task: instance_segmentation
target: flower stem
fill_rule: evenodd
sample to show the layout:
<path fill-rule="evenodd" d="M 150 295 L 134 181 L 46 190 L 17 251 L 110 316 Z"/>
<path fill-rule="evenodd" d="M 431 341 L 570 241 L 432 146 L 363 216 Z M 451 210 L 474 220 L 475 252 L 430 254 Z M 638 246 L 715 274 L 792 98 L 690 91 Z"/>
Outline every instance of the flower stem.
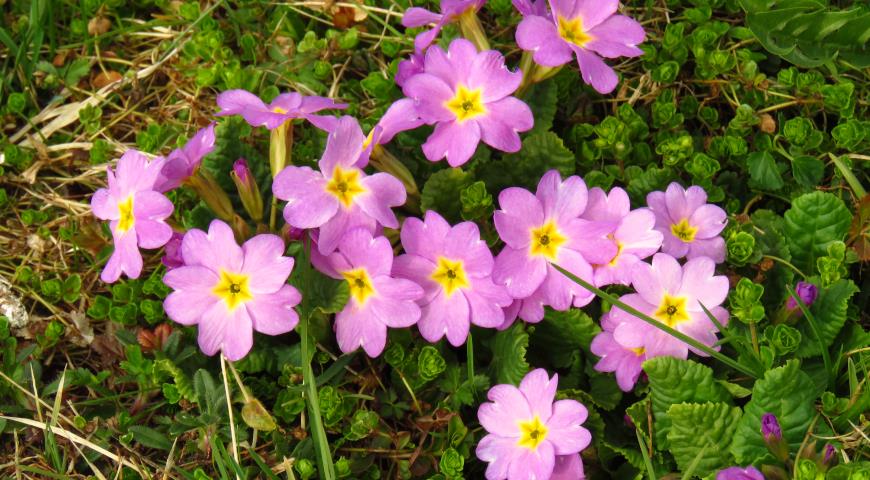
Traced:
<path fill-rule="evenodd" d="M 420 213 L 420 194 L 419 189 L 411 173 L 403 163 L 384 147 L 380 145 L 375 145 L 371 151 L 370 164 L 379 171 L 387 173 L 401 181 L 405 188 L 407 193 L 406 202 L 406 207 L 410 210 L 416 213 Z"/>
<path fill-rule="evenodd" d="M 232 404 L 229 387 L 229 384 L 226 371 L 226 365 L 227 361 L 222 352 L 220 357 L 221 363 L 221 367 L 228 413 L 231 437 L 232 456 L 238 465 L 239 463 L 239 458 L 237 442 L 232 408 Z M 240 480 L 237 474 L 236 479 Z"/>
<path fill-rule="evenodd" d="M 479 51 L 491 50 L 488 40 L 474 8 L 470 8 L 459 16 L 459 25 L 462 35 L 476 46 Z"/>
<path fill-rule="evenodd" d="M 855 194 L 859 199 L 866 196 L 866 192 L 859 180 L 854 174 L 852 170 L 836 155 L 829 153 L 829 156 L 843 177 L 850 186 Z"/>
<path fill-rule="evenodd" d="M 285 123 L 271 131 L 269 159 L 270 161 L 270 168 L 273 180 L 286 166 L 292 164 L 293 130 L 293 121 L 288 119 Z M 278 201 L 273 193 L 270 208 L 269 226 L 271 231 L 275 231 L 277 218 Z"/>
<path fill-rule="evenodd" d="M 632 307 L 622 302 L 614 296 L 609 294 L 580 278 L 556 264 L 552 264 L 553 267 L 577 284 L 624 311 L 657 328 L 665 332 L 692 347 L 714 358 L 736 370 L 753 378 L 757 378 L 757 374 L 734 360 L 687 335 L 660 322 Z"/>

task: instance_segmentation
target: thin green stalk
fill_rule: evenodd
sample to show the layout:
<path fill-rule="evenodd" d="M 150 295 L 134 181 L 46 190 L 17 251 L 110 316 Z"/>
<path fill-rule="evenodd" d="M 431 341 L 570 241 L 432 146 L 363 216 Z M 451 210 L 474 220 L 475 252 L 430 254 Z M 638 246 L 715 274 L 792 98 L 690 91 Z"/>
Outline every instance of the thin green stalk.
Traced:
<path fill-rule="evenodd" d="M 640 448 L 641 453 L 644 460 L 645 466 L 650 480 L 656 480 L 655 471 L 649 454 L 647 450 L 647 446 L 641 434 L 639 429 L 636 428 L 635 431 L 636 435 Z"/>
<path fill-rule="evenodd" d="M 802 271 L 792 264 L 786 260 L 779 257 L 774 256 L 770 255 L 763 255 L 763 258 L 771 259 L 784 265 L 790 268 L 798 274 L 804 279 L 808 278 Z"/>
<path fill-rule="evenodd" d="M 826 382 L 830 388 L 831 386 L 832 373 L 830 356 L 828 351 L 822 340 L 820 333 L 814 318 L 804 303 L 796 293 L 794 286 L 790 285 L 787 285 L 787 289 L 790 296 L 794 299 L 807 321 L 817 341 L 821 354 L 826 374 Z"/>
<path fill-rule="evenodd" d="M 611 304 L 653 326 L 665 332 L 690 346 L 716 359 L 732 368 L 753 378 L 757 378 L 757 374 L 736 361 L 687 335 L 662 323 L 624 303 L 612 295 L 599 289 L 556 264 L 552 264 L 558 271 L 562 273 L 571 280 L 584 288 L 594 293 Z"/>
<path fill-rule="evenodd" d="M 335 480 L 336 476 L 329 445 L 327 440 L 320 410 L 316 381 L 311 364 L 312 350 L 313 346 L 308 333 L 310 316 L 312 309 L 308 306 L 306 301 L 307 295 L 303 295 L 304 305 L 302 309 L 304 314 L 300 316 L 299 331 L 301 338 L 301 346 L 303 377 L 303 384 L 306 388 L 305 393 L 307 408 L 310 419 L 310 428 L 315 449 L 317 462 L 320 475 L 323 480 Z M 305 273 L 310 273 L 310 251 L 307 251 L 305 257 Z M 310 249 L 311 242 L 306 242 L 306 250 Z"/>
<path fill-rule="evenodd" d="M 858 179 L 847 165 L 836 155 L 829 153 L 829 156 L 841 174 L 850 186 L 857 197 L 862 198 L 866 195 L 866 191 Z"/>

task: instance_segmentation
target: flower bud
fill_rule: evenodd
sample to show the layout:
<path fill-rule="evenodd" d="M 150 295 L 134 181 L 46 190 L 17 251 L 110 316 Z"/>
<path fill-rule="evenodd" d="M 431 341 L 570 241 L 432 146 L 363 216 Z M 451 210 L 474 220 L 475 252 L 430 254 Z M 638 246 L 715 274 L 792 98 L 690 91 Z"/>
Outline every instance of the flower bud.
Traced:
<path fill-rule="evenodd" d="M 160 261 L 166 266 L 167 270 L 180 267 L 184 265 L 181 249 L 183 234 L 177 232 L 173 232 L 171 237 L 164 247 L 164 255 Z"/>
<path fill-rule="evenodd" d="M 244 158 L 239 158 L 233 165 L 233 169 L 230 175 L 237 188 L 242 203 L 245 209 L 250 216 L 256 223 L 261 223 L 263 216 L 263 203 L 261 194 L 255 179 Z"/>
<path fill-rule="evenodd" d="M 772 454 L 781 461 L 787 460 L 789 455 L 788 449 L 788 445 L 783 438 L 781 428 L 775 415 L 771 413 L 764 413 L 761 418 L 761 432 L 765 443 Z"/>
<path fill-rule="evenodd" d="M 836 448 L 831 444 L 826 444 L 821 459 L 820 458 L 819 470 L 823 472 L 827 471 L 828 469 L 836 463 Z"/>
<path fill-rule="evenodd" d="M 191 176 L 185 181 L 197 194 L 216 215 L 220 219 L 228 222 L 232 221 L 234 214 L 230 200 L 226 193 L 220 186 L 211 174 L 204 168 L 199 168 L 194 175 Z"/>
<path fill-rule="evenodd" d="M 799 281 L 796 286 L 795 290 L 795 294 L 806 307 L 810 307 L 814 302 L 818 295 L 818 288 L 813 284 L 807 282 Z M 789 296 L 786 303 L 786 308 L 789 310 L 793 310 L 800 309 L 794 297 Z"/>

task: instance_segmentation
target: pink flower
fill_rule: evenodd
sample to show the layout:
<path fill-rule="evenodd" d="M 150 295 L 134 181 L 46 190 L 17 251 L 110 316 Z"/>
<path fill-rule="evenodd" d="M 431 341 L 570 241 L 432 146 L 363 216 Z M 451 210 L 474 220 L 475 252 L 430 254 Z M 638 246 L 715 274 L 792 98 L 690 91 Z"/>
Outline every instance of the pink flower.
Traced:
<path fill-rule="evenodd" d="M 364 148 L 365 137 L 355 119 L 347 116 L 341 118 L 335 131 L 330 133 L 324 153 L 318 164 L 321 171 L 315 171 L 308 167 L 288 166 L 278 174 L 273 183 L 273 192 L 277 198 L 288 201 L 284 211 L 284 218 L 291 226 L 304 229 L 319 228 L 319 239 L 318 248 L 321 254 L 326 255 L 334 251 L 343 235 L 354 228 L 362 227 L 374 234 L 379 224 L 389 228 L 398 228 L 398 221 L 390 208 L 404 204 L 406 197 L 406 190 L 400 181 L 386 173 L 377 173 L 368 177 L 357 165 Z"/>
<path fill-rule="evenodd" d="M 525 103 L 511 95 L 519 86 L 522 80 L 522 71 L 511 72 L 504 64 L 504 57 L 494 49 L 479 53 L 472 43 L 464 39 L 452 40 L 447 53 L 436 45 L 426 51 L 423 72 L 409 78 L 404 82 L 403 91 L 407 97 L 414 100 L 417 113 L 425 123 L 436 125 L 433 133 L 422 146 L 426 158 L 434 162 L 446 157 L 449 166 L 460 166 L 468 161 L 481 141 L 494 148 L 507 152 L 517 152 L 522 145 L 518 133 L 533 128 L 533 115 Z"/>
<path fill-rule="evenodd" d="M 555 465 L 550 480 L 585 480 L 585 474 L 581 458 L 579 454 L 572 454 L 570 455 L 557 455 L 555 459 Z"/>
<path fill-rule="evenodd" d="M 745 468 L 743 468 L 736 466 L 731 467 L 721 470 L 717 473 L 716 480 L 765 480 L 763 474 L 753 466 L 750 465 Z"/>
<path fill-rule="evenodd" d="M 583 79 L 600 93 L 609 93 L 616 87 L 618 80 L 616 73 L 601 58 L 635 57 L 644 54 L 636 45 L 643 42 L 645 35 L 643 27 L 630 17 L 616 14 L 619 0 L 551 0 L 552 16 L 541 16 L 540 6 L 530 5 L 520 2 L 519 9 L 525 16 L 517 28 L 516 39 L 518 46 L 524 50 L 534 52 L 533 58 L 538 64 L 549 67 L 561 66 L 571 61 L 572 57 L 576 56 Z"/>
<path fill-rule="evenodd" d="M 374 238 L 366 229 L 354 229 L 346 234 L 339 245 L 337 251 L 325 257 L 320 257 L 316 264 L 322 272 L 334 278 L 347 281 L 350 291 L 350 297 L 344 309 L 336 315 L 335 328 L 339 346 L 346 354 L 362 347 L 370 357 L 377 357 L 384 349 L 388 328 L 404 328 L 416 324 L 422 312 L 416 302 L 423 294 L 423 289 L 412 281 L 391 276 L 393 253 L 389 240 L 381 236 Z M 316 255 L 312 252 L 313 263 Z"/>
<path fill-rule="evenodd" d="M 726 224 L 727 218 L 725 211 L 716 205 L 708 204 L 706 192 L 700 187 L 694 186 L 684 190 L 677 182 L 670 184 L 665 192 L 658 191 L 650 193 L 647 197 L 647 203 L 656 216 L 656 229 L 664 235 L 662 251 L 674 257 L 691 259 L 704 256 L 713 259 L 717 264 L 725 260 L 725 241 L 720 235 Z"/>
<path fill-rule="evenodd" d="M 185 180 L 192 175 L 200 165 L 204 157 L 213 151 L 215 143 L 215 122 L 200 130 L 181 148 L 173 150 L 168 156 L 157 181 L 155 189 L 161 192 L 165 192 L 177 188 Z"/>
<path fill-rule="evenodd" d="M 214 355 L 219 349 L 231 362 L 243 358 L 252 348 L 254 330 L 271 336 L 290 332 L 298 324 L 298 316 L 294 309 L 301 299 L 300 293 L 286 282 L 294 266 L 294 259 L 283 255 L 285 247 L 279 236 L 268 234 L 256 235 L 239 247 L 229 226 L 220 220 L 213 220 L 207 233 L 194 228 L 186 233 L 182 242 L 182 254 L 185 266 L 170 270 L 163 278 L 164 283 L 175 290 L 164 300 L 164 309 L 171 319 L 183 325 L 199 325 L 198 344 L 205 355 Z"/>
<path fill-rule="evenodd" d="M 529 322 L 536 322 L 543 318 L 543 306 L 548 305 L 557 310 L 567 310 L 572 304 L 580 308 L 592 301 L 594 295 L 581 287 L 556 270 L 550 262 L 557 264 L 579 277 L 592 283 L 593 273 L 590 263 L 601 264 L 609 262 L 617 252 L 616 245 L 605 236 L 614 229 L 612 222 L 593 222 L 579 218 L 587 208 L 587 187 L 580 177 L 572 176 L 563 181 L 558 171 L 552 169 L 542 177 L 535 194 L 518 187 L 506 188 L 499 196 L 500 209 L 494 213 L 494 222 L 499 235 L 506 245 L 495 261 L 493 281 L 505 285 L 512 298 L 524 300 L 518 316 Z"/>
<path fill-rule="evenodd" d="M 160 261 L 166 266 L 167 270 L 180 267 L 184 265 L 181 249 L 183 234 L 176 232 L 172 232 L 172 235 L 169 241 L 164 245 L 164 255 Z"/>
<path fill-rule="evenodd" d="M 588 204 L 582 218 L 592 221 L 611 222 L 616 227 L 607 235 L 617 246 L 617 253 L 609 262 L 593 265 L 595 285 L 599 287 L 611 284 L 629 285 L 631 281 L 631 272 L 634 264 L 658 251 L 662 243 L 662 234 L 654 229 L 655 215 L 647 208 L 631 210 L 628 196 L 624 189 L 616 187 L 611 190 L 609 195 L 599 188 L 590 189 Z"/>
<path fill-rule="evenodd" d="M 617 326 L 609 312 L 601 317 L 601 324 L 603 331 L 594 338 L 590 346 L 591 352 L 601 358 L 594 368 L 598 372 L 614 372 L 620 389 L 626 392 L 631 391 L 636 383 L 642 371 L 642 362 L 647 359 L 643 345 L 643 339 L 636 335 L 631 337 L 632 345 L 641 345 L 637 347 L 624 346 L 615 340 L 613 333 Z M 632 332 L 624 332 L 625 336 Z"/>
<path fill-rule="evenodd" d="M 489 464 L 485 473 L 487 480 L 503 480 L 550 479 L 554 471 L 557 456 L 568 456 L 575 455 L 588 446 L 591 440 L 591 433 L 582 426 L 588 415 L 587 409 L 576 400 L 561 400 L 554 402 L 558 381 L 557 374 L 550 378 L 544 369 L 536 369 L 526 375 L 518 388 L 512 385 L 502 384 L 492 387 L 488 393 L 489 402 L 483 404 L 479 407 L 478 416 L 480 423 L 488 433 L 479 443 L 476 450 L 477 457 Z M 569 458 L 560 461 L 560 476 L 563 468 L 570 467 L 574 460 Z M 561 465 L 564 461 L 570 465 Z"/>
<path fill-rule="evenodd" d="M 503 323 L 504 316 L 502 308 L 510 304 L 512 300 L 503 286 L 494 284 L 491 278 L 493 257 L 486 243 L 481 240 L 477 225 L 472 222 L 463 222 L 452 227 L 435 210 L 428 210 L 424 222 L 416 218 L 408 218 L 402 227 L 401 238 L 406 254 L 397 258 L 393 266 L 393 274 L 408 279 L 423 287 L 425 294 L 417 303 L 423 308 L 418 327 L 422 336 L 429 342 L 436 342 L 445 336 L 454 347 L 464 343 L 468 335 L 470 324 L 491 328 L 497 327 Z"/>
<path fill-rule="evenodd" d="M 172 230 L 164 221 L 172 214 L 173 206 L 169 199 L 153 189 L 164 163 L 162 157 L 151 161 L 141 153 L 135 150 L 129 150 L 118 160 L 116 171 L 107 168 L 108 187 L 97 190 L 91 200 L 91 208 L 97 218 L 109 221 L 115 248 L 101 274 L 102 281 L 109 283 L 116 281 L 123 272 L 130 278 L 138 278 L 141 273 L 143 262 L 139 248 L 153 249 L 161 247 L 169 241 L 172 235 Z"/>
<path fill-rule="evenodd" d="M 395 82 L 400 88 L 404 86 L 405 81 L 415 75 L 424 71 L 424 60 L 425 58 L 423 54 L 415 52 L 407 59 L 400 62 L 397 67 L 397 71 L 395 77 Z"/>
<path fill-rule="evenodd" d="M 303 118 L 317 125 L 321 117 L 312 113 L 327 109 L 345 109 L 348 104 L 336 103 L 333 99 L 316 96 L 304 96 L 296 92 L 292 92 L 279 95 L 267 106 L 260 98 L 247 91 L 238 89 L 225 91 L 218 95 L 216 101 L 221 110 L 217 116 L 240 115 L 252 126 L 264 126 L 271 130 L 277 128 L 285 122 L 294 119 Z"/>
<path fill-rule="evenodd" d="M 714 275 L 715 263 L 707 257 L 692 258 L 683 267 L 670 255 L 659 253 L 653 256 L 652 265 L 642 262 L 634 266 L 632 284 L 637 293 L 621 296 L 621 301 L 672 328 L 695 339 L 701 343 L 716 349 L 718 327 L 707 317 L 701 306 L 706 307 L 722 325 L 727 325 L 729 316 L 727 311 L 720 306 L 727 296 L 729 287 L 727 277 Z M 647 357 L 668 356 L 685 359 L 689 350 L 701 356 L 705 355 L 665 332 L 615 307 L 610 312 L 612 322 L 617 323 L 613 336 L 618 343 L 629 348 L 643 348 Z"/>
<path fill-rule="evenodd" d="M 444 26 L 455 21 L 464 13 L 470 10 L 476 12 L 484 5 L 486 0 L 441 0 L 440 5 L 441 14 L 435 13 L 420 7 L 414 7 L 407 9 L 403 16 L 402 23 L 404 27 L 418 27 L 430 24 L 435 24 L 433 29 L 418 34 L 414 41 L 416 52 L 423 52 L 434 41 L 438 34 Z"/>

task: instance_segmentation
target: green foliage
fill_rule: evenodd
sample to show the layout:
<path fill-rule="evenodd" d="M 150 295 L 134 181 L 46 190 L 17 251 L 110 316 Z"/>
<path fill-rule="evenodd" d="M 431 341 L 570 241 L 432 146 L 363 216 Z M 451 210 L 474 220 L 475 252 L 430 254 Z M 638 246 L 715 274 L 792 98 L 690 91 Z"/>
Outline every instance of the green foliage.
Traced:
<path fill-rule="evenodd" d="M 821 289 L 818 297 L 810 310 L 815 319 L 816 324 L 819 330 L 820 339 L 816 337 L 806 321 L 799 321 L 796 326 L 803 339 L 796 353 L 798 357 L 807 357 L 820 355 L 819 343 L 826 348 L 830 346 L 846 322 L 848 309 L 852 296 L 860 290 L 851 280 L 840 280 L 827 288 Z"/>
<path fill-rule="evenodd" d="M 763 285 L 756 284 L 746 278 L 741 278 L 735 288 L 730 295 L 731 314 L 736 318 L 745 323 L 761 321 L 764 317 L 765 313 L 764 307 L 761 302 L 762 295 L 764 294 L 764 289 Z"/>
<path fill-rule="evenodd" d="M 824 192 L 813 192 L 794 199 L 791 208 L 784 213 L 785 223 L 785 235 L 793 260 L 793 264 L 805 272 L 814 272 L 816 259 L 825 255 L 830 244 L 837 241 L 842 241 L 848 230 L 852 217 L 848 209 L 840 199 L 832 194 Z"/>
<path fill-rule="evenodd" d="M 472 185 L 473 179 L 471 174 L 459 168 L 447 168 L 431 175 L 424 185 L 421 194 L 421 207 L 424 211 L 432 209 L 436 211 L 449 221 L 460 220 L 462 203 L 456 201 L 464 190 Z"/>
<path fill-rule="evenodd" d="M 427 345 L 422 348 L 418 357 L 418 371 L 422 380 L 429 381 L 438 377 L 446 368 L 446 362 L 436 348 Z"/>
<path fill-rule="evenodd" d="M 531 368 L 525 358 L 529 342 L 529 337 L 520 321 L 509 328 L 494 335 L 491 342 L 491 348 L 493 355 L 490 367 L 495 383 L 504 383 L 517 385 Z"/>
<path fill-rule="evenodd" d="M 761 432 L 761 416 L 765 413 L 773 413 L 777 418 L 782 430 L 783 437 L 790 446 L 792 454 L 797 452 L 815 415 L 814 400 L 815 396 L 813 384 L 808 375 L 802 371 L 800 363 L 796 360 L 791 360 L 783 366 L 770 370 L 753 386 L 751 400 L 744 406 L 744 414 L 738 425 L 731 449 L 739 465 L 773 460 L 765 445 Z"/>
<path fill-rule="evenodd" d="M 694 465 L 692 472 L 699 477 L 705 477 L 725 467 L 733 465 L 733 458 L 728 448 L 733 440 L 737 425 L 742 415 L 740 408 L 730 406 L 725 403 L 686 403 L 674 404 L 666 412 L 672 423 L 667 436 L 671 451 L 681 471 L 686 472 Z"/>

